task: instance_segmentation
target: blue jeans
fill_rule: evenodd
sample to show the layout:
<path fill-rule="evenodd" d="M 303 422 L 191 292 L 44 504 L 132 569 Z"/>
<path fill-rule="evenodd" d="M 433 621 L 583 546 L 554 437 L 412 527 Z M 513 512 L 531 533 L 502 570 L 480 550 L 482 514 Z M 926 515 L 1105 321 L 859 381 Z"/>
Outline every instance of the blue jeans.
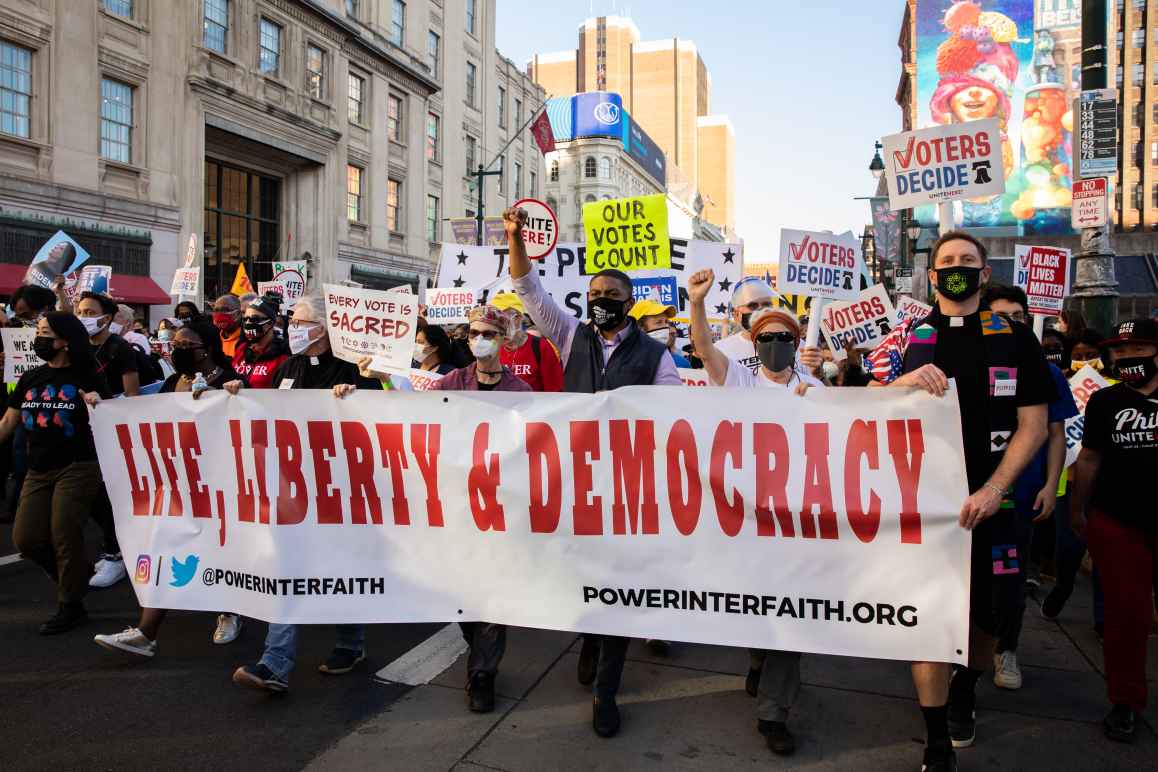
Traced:
<path fill-rule="evenodd" d="M 280 679 L 287 682 L 294 668 L 298 637 L 299 625 L 274 624 L 270 623 L 263 654 L 258 663 L 264 665 Z M 353 651 L 360 654 L 364 652 L 365 629 L 363 625 L 335 625 L 337 636 L 334 648 Z"/>

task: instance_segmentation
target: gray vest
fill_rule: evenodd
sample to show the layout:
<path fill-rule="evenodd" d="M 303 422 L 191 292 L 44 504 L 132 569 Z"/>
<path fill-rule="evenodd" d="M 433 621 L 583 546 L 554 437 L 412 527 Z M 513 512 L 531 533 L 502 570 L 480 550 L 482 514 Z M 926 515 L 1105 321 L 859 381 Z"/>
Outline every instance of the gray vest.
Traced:
<path fill-rule="evenodd" d="M 661 343 L 642 333 L 634 320 L 630 320 L 627 335 L 612 354 L 609 361 L 604 362 L 604 346 L 600 336 L 591 324 L 582 324 L 575 330 L 564 376 L 563 391 L 577 393 L 593 393 L 633 385 L 653 385 L 662 356 L 667 353 L 667 348 Z"/>

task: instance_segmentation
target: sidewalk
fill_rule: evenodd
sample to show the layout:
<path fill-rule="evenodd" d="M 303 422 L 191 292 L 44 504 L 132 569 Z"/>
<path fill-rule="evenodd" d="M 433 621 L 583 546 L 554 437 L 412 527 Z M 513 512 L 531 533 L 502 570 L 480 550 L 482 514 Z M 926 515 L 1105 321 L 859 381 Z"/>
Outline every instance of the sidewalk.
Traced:
<path fill-rule="evenodd" d="M 640 642 L 633 642 L 619 700 L 624 721 L 618 738 L 601 740 L 591 731 L 591 691 L 575 681 L 579 644 L 575 634 L 513 629 L 497 685 L 499 698 L 494 714 L 469 714 L 464 701 L 465 657 L 427 686 L 417 687 L 312 761 L 309 770 L 391 769 L 476 771 L 601 770 L 848 769 L 919 770 L 924 730 L 905 663 L 806 655 L 803 662 L 804 687 L 790 723 L 798 738 L 798 752 L 787 760 L 773 756 L 755 730 L 755 701 L 743 691 L 747 651 L 720 647 L 675 644 L 669 659 L 652 658 Z M 962 770 L 1141 770 L 1158 768 L 1158 709 L 1149 708 L 1134 745 L 1113 744 L 1102 735 L 1101 720 L 1107 710 L 1100 648 L 1091 628 L 1087 586 L 1079 589 L 1059 624 L 1042 620 L 1031 597 L 1020 652 L 1025 684 L 1018 692 L 998 691 L 987 676 L 979 685 L 977 746 L 958 752 Z M 1148 676 L 1152 694 L 1158 693 L 1158 639 L 1151 638 Z"/>

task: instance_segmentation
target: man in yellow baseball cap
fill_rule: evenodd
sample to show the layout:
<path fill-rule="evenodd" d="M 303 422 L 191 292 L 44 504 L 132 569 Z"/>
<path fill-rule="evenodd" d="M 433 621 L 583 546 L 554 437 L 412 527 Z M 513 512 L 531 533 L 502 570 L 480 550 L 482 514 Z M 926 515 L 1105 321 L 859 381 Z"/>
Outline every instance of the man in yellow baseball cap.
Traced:
<path fill-rule="evenodd" d="M 685 356 L 675 351 L 676 329 L 669 321 L 676 316 L 678 310 L 673 306 L 663 304 L 652 299 L 648 298 L 635 301 L 628 315 L 636 320 L 642 332 L 648 335 L 666 346 L 674 359 L 677 367 L 691 367 Z"/>

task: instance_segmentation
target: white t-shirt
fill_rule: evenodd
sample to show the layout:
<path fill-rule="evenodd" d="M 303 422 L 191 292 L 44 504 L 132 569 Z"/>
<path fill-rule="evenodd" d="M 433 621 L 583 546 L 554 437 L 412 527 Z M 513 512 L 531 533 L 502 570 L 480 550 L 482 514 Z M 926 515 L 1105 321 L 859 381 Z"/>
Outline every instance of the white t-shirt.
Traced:
<path fill-rule="evenodd" d="M 715 344 L 717 349 L 725 355 L 728 359 L 738 363 L 755 373 L 760 370 L 760 358 L 756 355 L 753 342 L 745 336 L 745 332 L 738 332 L 720 340 Z"/>
<path fill-rule="evenodd" d="M 811 375 L 794 369 L 793 376 L 786 385 L 768 378 L 762 367 L 756 374 L 751 372 L 737 362 L 730 360 L 724 383 L 722 385 L 726 387 L 757 387 L 785 389 L 789 388 L 794 389 L 801 382 L 813 387 L 824 387 L 824 383 Z"/>

